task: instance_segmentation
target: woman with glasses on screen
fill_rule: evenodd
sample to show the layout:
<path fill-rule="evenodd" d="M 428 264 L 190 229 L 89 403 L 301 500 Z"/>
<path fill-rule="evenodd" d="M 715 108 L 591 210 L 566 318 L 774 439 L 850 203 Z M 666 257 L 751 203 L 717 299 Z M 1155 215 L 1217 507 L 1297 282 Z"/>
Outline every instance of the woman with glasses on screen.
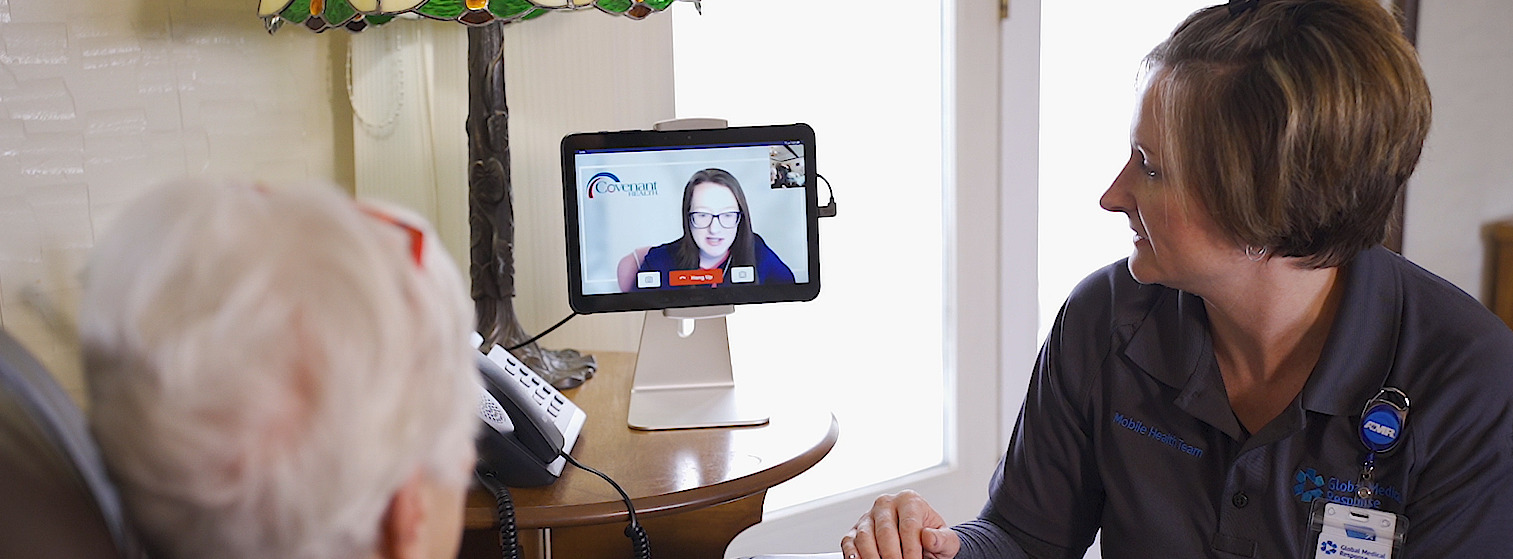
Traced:
<path fill-rule="evenodd" d="M 752 219 L 746 197 L 735 177 L 724 170 L 711 168 L 695 172 L 685 186 L 682 205 L 682 224 L 684 235 L 677 240 L 650 248 L 640 260 L 637 273 L 657 272 L 660 277 L 654 286 L 638 282 L 635 288 L 698 287 L 716 287 L 720 285 L 749 283 L 756 284 L 793 283 L 795 279 L 791 270 L 752 228 Z M 676 272 L 694 272 L 692 282 L 678 279 Z M 715 270 L 719 273 L 703 274 L 697 272 Z"/>
<path fill-rule="evenodd" d="M 881 497 L 840 541 L 847 558 L 1080 557 L 1099 533 L 1104 557 L 1506 557 L 1513 542 L 1513 386 L 1513 333 L 1473 297 L 1382 247 L 1397 200 L 1417 163 L 1430 122 L 1429 91 L 1413 50 L 1392 15 L 1374 0 L 1248 0 L 1196 11 L 1150 54 L 1128 161 L 1100 201 L 1103 208 L 1126 216 L 1134 233 L 1131 257 L 1092 274 L 1070 295 L 1041 349 L 1015 431 L 978 519 L 951 527 L 913 491 Z"/>

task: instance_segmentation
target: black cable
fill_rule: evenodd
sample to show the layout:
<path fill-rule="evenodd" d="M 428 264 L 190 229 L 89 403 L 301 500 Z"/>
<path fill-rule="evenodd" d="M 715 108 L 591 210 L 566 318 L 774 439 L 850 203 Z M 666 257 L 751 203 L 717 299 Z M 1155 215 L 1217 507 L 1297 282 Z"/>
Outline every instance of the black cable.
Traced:
<path fill-rule="evenodd" d="M 633 559 L 650 559 L 649 541 L 645 530 L 638 524 L 631 524 L 626 527 L 624 534 L 632 541 L 633 555 Z"/>
<path fill-rule="evenodd" d="M 615 481 L 605 474 L 582 464 L 564 451 L 561 456 L 576 467 L 600 477 L 610 484 L 620 495 L 627 509 L 629 521 L 624 533 L 631 541 L 633 549 L 633 559 L 650 559 L 649 540 L 645 531 L 637 520 L 635 508 L 629 496 Z"/>
<path fill-rule="evenodd" d="M 525 341 L 504 349 L 511 352 L 530 344 L 538 340 L 561 326 L 579 314 L 576 312 L 572 312 L 566 317 L 547 329 Z"/>
<path fill-rule="evenodd" d="M 821 175 L 816 172 L 816 177 L 821 181 L 823 181 L 829 194 L 829 199 L 826 205 L 820 207 L 818 217 L 835 217 L 837 211 L 833 188 L 829 182 Z"/>
<path fill-rule="evenodd" d="M 499 540 L 502 553 L 502 559 L 519 559 L 519 546 L 513 501 L 507 488 L 494 472 L 481 464 L 475 469 L 475 473 L 481 484 L 495 496 L 497 505 L 497 516 L 499 523 Z"/>

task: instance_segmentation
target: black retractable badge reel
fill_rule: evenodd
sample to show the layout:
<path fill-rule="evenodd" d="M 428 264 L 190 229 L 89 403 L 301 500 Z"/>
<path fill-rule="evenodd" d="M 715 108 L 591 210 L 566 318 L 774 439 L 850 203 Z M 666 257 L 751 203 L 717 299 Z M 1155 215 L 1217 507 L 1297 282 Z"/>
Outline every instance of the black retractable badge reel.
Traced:
<path fill-rule="evenodd" d="M 1378 503 L 1374 472 L 1377 457 L 1387 455 L 1397 448 L 1403 439 L 1409 405 L 1408 397 L 1399 389 L 1386 387 L 1366 403 L 1361 414 L 1358 435 L 1366 451 L 1354 498 L 1344 495 L 1316 500 L 1309 526 L 1316 536 L 1313 556 L 1317 558 L 1364 557 L 1387 559 L 1401 546 L 1407 527 L 1407 519 L 1400 515 L 1376 509 Z"/>

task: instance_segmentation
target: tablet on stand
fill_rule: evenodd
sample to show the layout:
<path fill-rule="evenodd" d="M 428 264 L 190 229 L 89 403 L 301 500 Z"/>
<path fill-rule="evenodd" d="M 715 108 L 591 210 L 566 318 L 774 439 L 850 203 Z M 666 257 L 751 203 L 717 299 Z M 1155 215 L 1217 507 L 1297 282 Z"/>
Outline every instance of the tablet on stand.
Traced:
<path fill-rule="evenodd" d="M 562 143 L 564 200 L 570 306 L 578 313 L 642 311 L 645 315 L 627 423 L 634 429 L 652 430 L 764 424 L 768 419 L 763 407 L 736 388 L 725 319 L 739 304 L 813 300 L 819 292 L 818 217 L 814 169 L 814 134 L 806 124 L 728 128 L 717 118 L 662 122 L 653 130 L 587 133 L 567 136 Z"/>

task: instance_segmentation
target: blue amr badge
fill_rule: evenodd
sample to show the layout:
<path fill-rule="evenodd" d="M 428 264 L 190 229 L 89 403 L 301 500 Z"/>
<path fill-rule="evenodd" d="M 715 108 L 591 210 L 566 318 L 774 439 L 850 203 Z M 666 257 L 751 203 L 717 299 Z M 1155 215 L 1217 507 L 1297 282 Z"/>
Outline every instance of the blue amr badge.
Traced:
<path fill-rule="evenodd" d="M 1408 405 L 1406 396 L 1399 390 L 1392 388 L 1386 388 L 1368 403 L 1363 411 L 1360 426 L 1360 437 L 1366 448 L 1372 453 L 1383 454 L 1390 452 L 1402 438 Z"/>

